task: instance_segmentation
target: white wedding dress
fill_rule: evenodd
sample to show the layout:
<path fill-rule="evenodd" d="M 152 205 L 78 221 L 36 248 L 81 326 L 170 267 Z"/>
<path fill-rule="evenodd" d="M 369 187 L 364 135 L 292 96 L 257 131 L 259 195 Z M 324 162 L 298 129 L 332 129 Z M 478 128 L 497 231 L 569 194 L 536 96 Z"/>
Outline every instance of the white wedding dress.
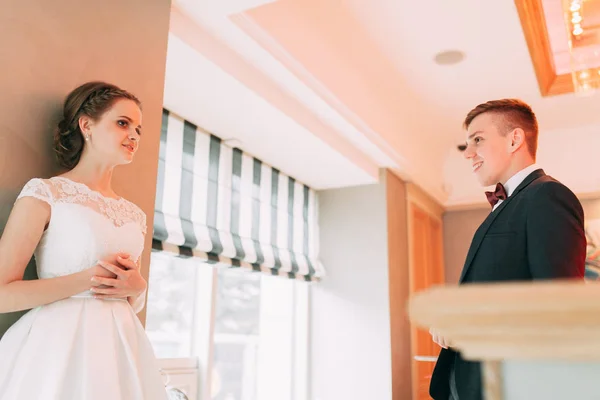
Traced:
<path fill-rule="evenodd" d="M 9 329 L 0 342 L 0 400 L 166 400 L 167 395 L 151 345 L 131 305 L 125 300 L 95 300 L 88 291 L 76 296 L 38 307 L 28 312 Z M 70 274 L 89 268 L 101 260 L 115 263 L 115 255 L 122 252 L 127 253 L 135 260 L 139 258 L 143 249 L 146 230 L 145 214 L 134 204 L 124 199 L 107 198 L 81 184 L 62 177 L 55 177 L 48 180 L 34 179 L 27 183 L 18 197 L 34 197 L 51 205 L 51 220 L 34 253 L 39 279 L 45 279 Z M 133 306 L 138 310 L 143 306 L 143 295 Z"/>

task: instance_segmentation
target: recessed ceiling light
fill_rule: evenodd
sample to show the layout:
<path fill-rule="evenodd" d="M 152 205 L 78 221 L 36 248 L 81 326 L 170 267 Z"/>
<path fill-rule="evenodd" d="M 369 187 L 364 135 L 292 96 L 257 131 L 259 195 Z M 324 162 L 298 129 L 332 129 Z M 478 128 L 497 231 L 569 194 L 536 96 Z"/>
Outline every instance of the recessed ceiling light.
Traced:
<path fill-rule="evenodd" d="M 452 65 L 456 64 L 460 62 L 465 58 L 465 54 L 463 52 L 456 50 L 450 50 L 446 51 L 442 51 L 435 55 L 434 60 L 438 65 Z"/>

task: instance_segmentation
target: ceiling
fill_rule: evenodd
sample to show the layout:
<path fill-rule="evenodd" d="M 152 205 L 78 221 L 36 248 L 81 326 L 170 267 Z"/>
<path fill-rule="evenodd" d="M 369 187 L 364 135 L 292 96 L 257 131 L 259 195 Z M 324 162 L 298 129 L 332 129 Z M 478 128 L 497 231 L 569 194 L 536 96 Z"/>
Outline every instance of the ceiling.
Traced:
<path fill-rule="evenodd" d="M 583 155 L 590 148 L 572 137 L 600 134 L 599 94 L 583 97 L 571 94 L 543 97 L 516 6 L 514 2 L 480 0 L 408 2 L 393 0 L 221 0 L 217 2 L 182 0 L 173 3 L 165 89 L 165 107 L 225 139 L 240 139 L 242 149 L 317 189 L 332 188 L 378 182 L 377 168 L 388 167 L 404 179 L 418 184 L 437 200 L 450 208 L 482 204 L 486 201 L 455 145 L 465 140 L 461 125 L 464 115 L 478 103 L 495 98 L 518 97 L 531 104 L 541 124 L 540 162 L 582 193 L 600 192 L 600 181 L 581 181 L 577 165 L 553 164 L 556 155 L 565 150 L 565 142 L 582 147 L 569 149 Z M 455 65 L 439 65 L 433 61 L 438 52 L 457 49 L 466 55 L 463 61 Z M 554 33 L 561 19 L 547 20 Z"/>

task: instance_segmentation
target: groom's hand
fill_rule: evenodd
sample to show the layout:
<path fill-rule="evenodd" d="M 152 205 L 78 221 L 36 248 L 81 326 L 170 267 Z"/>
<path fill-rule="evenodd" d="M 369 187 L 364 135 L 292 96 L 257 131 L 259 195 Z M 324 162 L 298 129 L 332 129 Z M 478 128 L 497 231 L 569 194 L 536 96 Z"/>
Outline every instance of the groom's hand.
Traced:
<path fill-rule="evenodd" d="M 432 337 L 432 340 L 441 347 L 445 349 L 449 348 L 449 342 L 432 328 L 432 329 L 428 330 Z"/>

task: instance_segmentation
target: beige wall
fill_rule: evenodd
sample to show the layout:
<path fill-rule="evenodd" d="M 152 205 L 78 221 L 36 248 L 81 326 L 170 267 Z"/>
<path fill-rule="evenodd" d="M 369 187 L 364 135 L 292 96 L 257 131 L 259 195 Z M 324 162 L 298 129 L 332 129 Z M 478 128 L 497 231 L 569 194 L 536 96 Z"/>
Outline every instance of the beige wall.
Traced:
<path fill-rule="evenodd" d="M 444 214 L 444 247 L 445 257 L 446 283 L 457 283 L 474 233 L 489 213 L 489 208 L 464 211 L 452 211 Z M 600 218 L 600 199 L 582 200 L 586 220 Z"/>
<path fill-rule="evenodd" d="M 581 201 L 584 209 L 585 219 L 587 220 L 600 218 L 600 199 L 587 199 Z"/>
<path fill-rule="evenodd" d="M 472 237 L 479 226 L 489 213 L 489 209 L 481 209 L 462 211 L 446 212 L 443 217 L 445 276 L 446 283 L 457 283 L 459 279 Z"/>
<path fill-rule="evenodd" d="M 147 276 L 151 242 L 159 141 L 170 6 L 170 0 L 114 0 L 92 1 L 68 0 L 3 0 L 0 15 L 0 99 L 0 231 L 4 227 L 14 201 L 23 184 L 32 177 L 48 177 L 59 172 L 53 158 L 51 147 L 52 127 L 57 123 L 64 96 L 77 85 L 90 80 L 104 80 L 114 83 L 135 93 L 143 103 L 144 134 L 141 148 L 133 164 L 116 170 L 115 185 L 117 192 L 136 203 L 147 213 L 149 227 L 144 256 L 143 273 Z M 0 335 L 14 321 L 17 315 L 0 315 Z M 34 274 L 30 264 L 28 275 Z"/>

